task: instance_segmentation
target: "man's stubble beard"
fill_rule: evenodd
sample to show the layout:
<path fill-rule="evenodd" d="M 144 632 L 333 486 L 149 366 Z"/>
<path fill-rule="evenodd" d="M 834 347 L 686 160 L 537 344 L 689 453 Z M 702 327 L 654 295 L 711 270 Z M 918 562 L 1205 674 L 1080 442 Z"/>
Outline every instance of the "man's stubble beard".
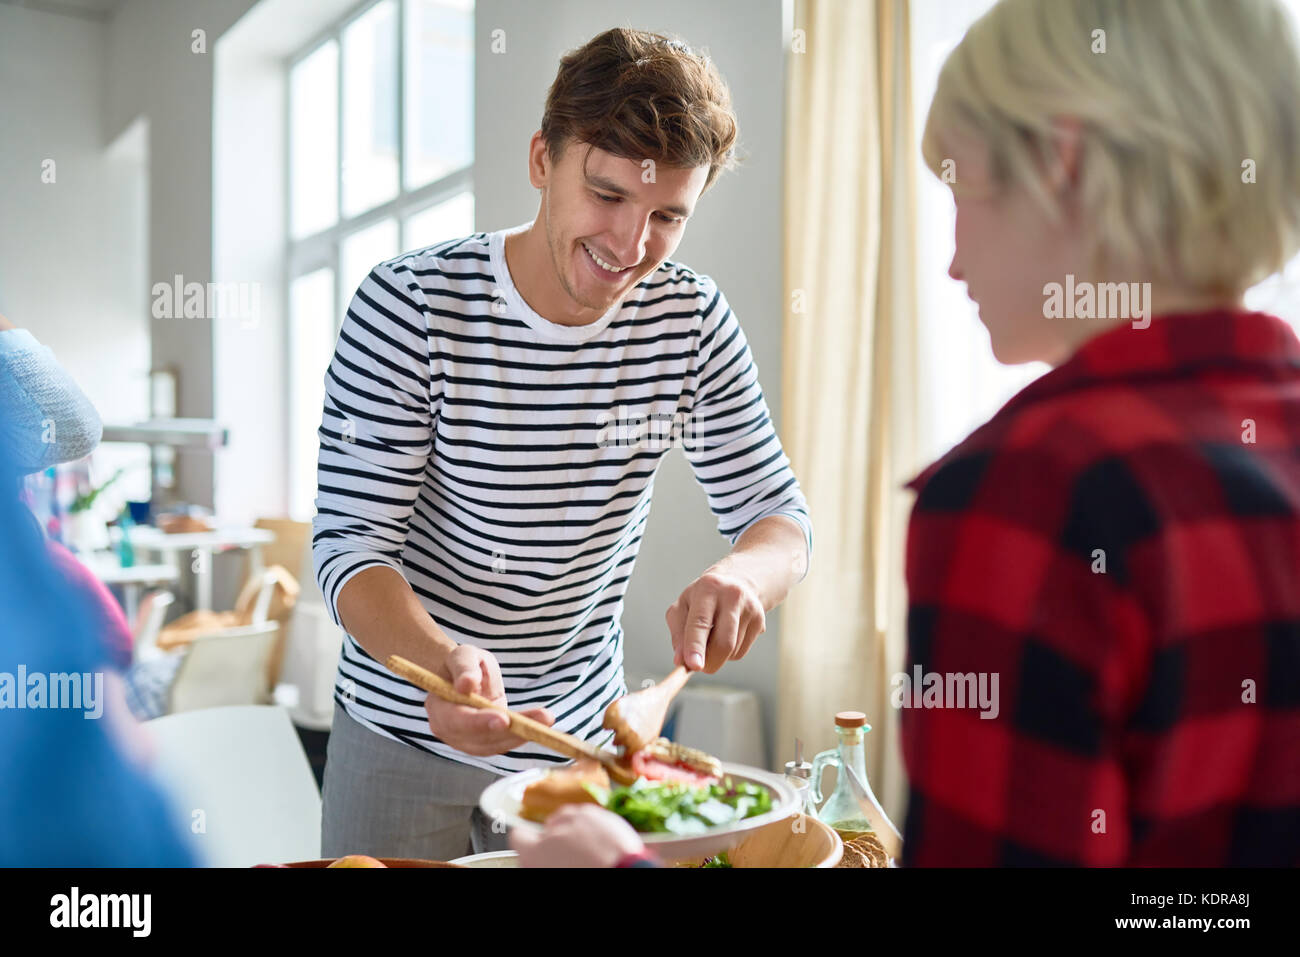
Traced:
<path fill-rule="evenodd" d="M 555 277 L 560 281 L 560 287 L 568 297 L 582 307 L 590 309 L 597 308 L 578 296 L 576 289 L 569 285 L 568 274 L 564 272 L 564 266 L 560 261 L 559 252 L 556 248 L 555 235 L 552 231 L 551 200 L 549 192 L 546 194 L 546 247 L 551 253 L 551 264 L 555 269 Z"/>
<path fill-rule="evenodd" d="M 607 307 L 605 303 L 599 302 L 591 302 L 581 297 L 577 290 L 570 285 L 567 275 L 563 266 L 553 231 L 553 218 L 551 214 L 549 190 L 546 195 L 544 204 L 546 220 L 546 238 L 556 275 L 561 286 L 570 299 L 586 309 L 600 310 L 602 314 Z"/>

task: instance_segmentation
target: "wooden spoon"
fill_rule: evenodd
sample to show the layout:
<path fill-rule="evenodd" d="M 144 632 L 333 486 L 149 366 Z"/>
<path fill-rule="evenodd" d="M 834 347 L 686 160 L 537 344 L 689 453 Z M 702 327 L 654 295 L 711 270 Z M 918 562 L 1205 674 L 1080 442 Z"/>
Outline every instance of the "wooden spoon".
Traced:
<path fill-rule="evenodd" d="M 447 701 L 484 710 L 494 710 L 506 716 L 512 733 L 572 758 L 590 758 L 600 763 L 607 771 L 614 782 L 621 784 L 632 784 L 637 776 L 612 753 L 599 749 L 585 741 L 550 727 L 523 714 L 500 707 L 477 694 L 462 694 L 442 677 L 400 656 L 389 656 L 386 664 L 389 670 L 414 684 Z"/>
<path fill-rule="evenodd" d="M 692 673 L 683 666 L 678 666 L 661 683 L 622 697 L 609 704 L 604 716 L 603 727 L 615 732 L 614 743 L 624 746 L 628 754 L 638 751 L 659 737 L 665 720 L 669 704 L 685 684 Z"/>

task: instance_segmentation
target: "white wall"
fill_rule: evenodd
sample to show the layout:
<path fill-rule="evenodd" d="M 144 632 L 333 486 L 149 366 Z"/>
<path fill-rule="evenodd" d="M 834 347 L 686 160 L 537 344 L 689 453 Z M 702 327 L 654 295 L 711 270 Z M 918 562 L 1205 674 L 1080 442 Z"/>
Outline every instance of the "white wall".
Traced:
<path fill-rule="evenodd" d="M 110 142 L 139 117 L 147 118 L 149 131 L 148 228 L 149 244 L 141 292 L 145 300 L 153 367 L 175 366 L 179 375 L 178 415 L 209 418 L 215 413 L 213 382 L 213 338 L 211 322 L 205 319 L 154 319 L 147 310 L 148 292 L 155 282 L 171 283 L 177 273 L 187 281 L 206 283 L 212 280 L 212 102 L 215 43 L 222 33 L 257 1 L 253 0 L 127 0 L 107 23 L 107 66 L 100 128 L 103 141 Z M 177 492 L 180 498 L 211 507 L 214 500 L 211 452 L 182 452 L 177 463 Z M 206 52 L 193 52 L 194 30 L 204 30 Z"/>
<path fill-rule="evenodd" d="M 213 324 L 213 382 L 216 417 L 231 426 L 230 444 L 216 457 L 214 497 L 217 512 L 233 523 L 252 523 L 257 517 L 287 515 L 288 448 L 286 397 L 288 370 L 283 252 L 286 247 L 285 196 L 286 142 L 284 61 L 355 4 L 356 0 L 262 0 L 217 41 L 213 103 L 213 281 L 255 284 L 259 307 L 256 323 L 226 320 Z"/>
<path fill-rule="evenodd" d="M 219 330 L 207 319 L 152 319 L 150 288 L 179 274 L 188 282 L 218 281 L 226 275 L 254 274 L 247 257 L 280 245 L 265 217 L 279 210 L 274 201 L 250 203 L 226 222 L 228 236 L 238 231 L 240 244 L 227 246 L 225 261 L 214 263 L 213 94 L 217 41 L 257 0 L 128 0 L 104 21 L 0 5 L 0 224 L 0 311 L 50 345 L 108 422 L 132 422 L 148 415 L 148 369 L 172 365 L 179 371 L 179 415 L 220 418 L 231 426 L 232 445 L 216 458 L 217 473 L 233 477 L 223 502 L 217 503 L 212 454 L 183 452 L 177 466 L 178 497 L 205 505 L 241 506 L 236 520 L 283 512 L 282 422 L 276 408 L 283 398 L 240 386 L 241 376 L 263 388 L 282 374 L 274 314 L 276 286 L 262 288 L 268 322 L 255 330 Z M 259 129 L 228 114 L 227 157 L 247 156 L 252 165 L 230 175 L 270 170 L 277 189 L 281 178 L 277 146 Z M 271 25 L 270 39 L 296 43 L 351 4 L 349 0 L 275 0 L 289 21 Z M 104 474 L 124 458 L 141 461 L 141 448 L 102 446 L 95 459 Z M 245 44 L 271 72 L 281 51 L 262 44 Z M 56 183 L 41 183 L 41 162 L 55 159 Z M 132 495 L 147 496 L 148 473 L 133 475 Z M 259 75 L 231 70 L 227 74 L 247 88 Z M 194 52 L 194 30 L 204 30 L 205 52 Z M 218 393 L 216 376 L 223 367 L 229 380 Z M 280 89 L 273 72 L 263 91 Z"/>
<path fill-rule="evenodd" d="M 105 23 L 0 4 L 0 311 L 49 347 L 95 405 L 104 421 L 129 421 L 144 417 L 148 402 L 149 334 L 145 285 L 145 157 L 140 129 L 108 141 L 102 135 L 101 124 L 108 30 Z M 148 495 L 147 459 L 137 447 L 105 448 L 95 457 L 99 480 L 119 465 L 134 463 L 143 469 L 125 478 L 114 491 Z M 41 181 L 44 161 L 54 161 L 52 184 Z"/>
<path fill-rule="evenodd" d="M 786 3 L 781 0 L 656 0 L 555 0 L 543 3 L 478 0 L 476 18 L 476 229 L 491 230 L 532 220 L 539 201 L 526 176 L 527 144 L 540 122 L 543 101 L 562 54 L 609 27 L 626 26 L 676 34 L 695 48 L 706 47 L 730 85 L 747 159 L 738 170 L 725 173 L 702 199 L 674 258 L 715 278 L 730 301 L 750 341 L 765 394 L 778 424 L 781 401 L 782 235 Z M 652 514 L 628 593 L 623 617 L 629 682 L 644 676 L 664 677 L 673 665 L 664 613 L 685 587 L 729 549 L 680 451 L 673 451 L 660 469 Z M 793 742 L 773 742 L 777 687 L 777 642 L 781 637 L 779 611 L 768 617 L 768 629 L 745 659 L 727 664 L 712 681 L 755 689 L 761 698 L 770 759 L 778 765 L 792 755 Z M 493 30 L 505 30 L 506 53 L 492 54 Z"/>

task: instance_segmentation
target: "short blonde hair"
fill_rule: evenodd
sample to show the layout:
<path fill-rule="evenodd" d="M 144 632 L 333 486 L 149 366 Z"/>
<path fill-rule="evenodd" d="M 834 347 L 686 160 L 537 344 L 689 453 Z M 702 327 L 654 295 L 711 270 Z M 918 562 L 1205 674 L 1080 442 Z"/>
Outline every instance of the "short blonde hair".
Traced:
<path fill-rule="evenodd" d="M 986 144 L 996 185 L 1022 183 L 1055 218 L 1060 210 L 1046 176 L 1057 117 L 1075 117 L 1079 123 L 1080 202 L 1088 221 L 1086 241 L 1094 261 L 1142 266 L 1151 278 L 1205 291 L 1236 294 L 1282 268 L 1300 248 L 1300 55 L 1290 19 L 1278 0 L 1001 0 L 971 27 L 943 65 L 921 143 L 927 166 L 942 177 L 945 140 L 957 133 Z"/>

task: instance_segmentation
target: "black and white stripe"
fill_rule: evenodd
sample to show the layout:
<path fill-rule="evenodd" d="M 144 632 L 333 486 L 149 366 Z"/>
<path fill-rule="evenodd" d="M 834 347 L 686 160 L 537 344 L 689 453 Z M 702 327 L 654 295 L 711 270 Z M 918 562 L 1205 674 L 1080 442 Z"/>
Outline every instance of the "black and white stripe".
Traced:
<path fill-rule="evenodd" d="M 547 706 L 562 731 L 600 741 L 603 709 L 625 691 L 620 617 L 626 588 L 648 518 L 655 472 L 670 443 L 649 447 L 605 442 L 619 413 L 672 426 L 725 536 L 733 543 L 753 522 L 776 513 L 792 517 L 812 539 L 804 499 L 774 431 L 744 333 L 713 280 L 669 260 L 638 286 L 622 304 L 590 326 L 570 327 L 550 323 L 533 312 L 514 288 L 504 261 L 504 231 L 478 234 L 400 256 L 377 266 L 359 287 L 347 311 L 326 380 L 313 543 L 317 579 L 336 623 L 338 591 L 357 572 L 380 563 L 401 571 L 426 609 L 451 638 L 489 649 L 499 662 L 511 707 Z M 504 773 L 565 760 L 535 744 L 489 758 L 464 755 L 432 736 L 423 707 L 425 693 L 388 672 L 348 635 L 340 659 L 335 696 L 352 716 L 378 732 L 454 760 Z"/>

